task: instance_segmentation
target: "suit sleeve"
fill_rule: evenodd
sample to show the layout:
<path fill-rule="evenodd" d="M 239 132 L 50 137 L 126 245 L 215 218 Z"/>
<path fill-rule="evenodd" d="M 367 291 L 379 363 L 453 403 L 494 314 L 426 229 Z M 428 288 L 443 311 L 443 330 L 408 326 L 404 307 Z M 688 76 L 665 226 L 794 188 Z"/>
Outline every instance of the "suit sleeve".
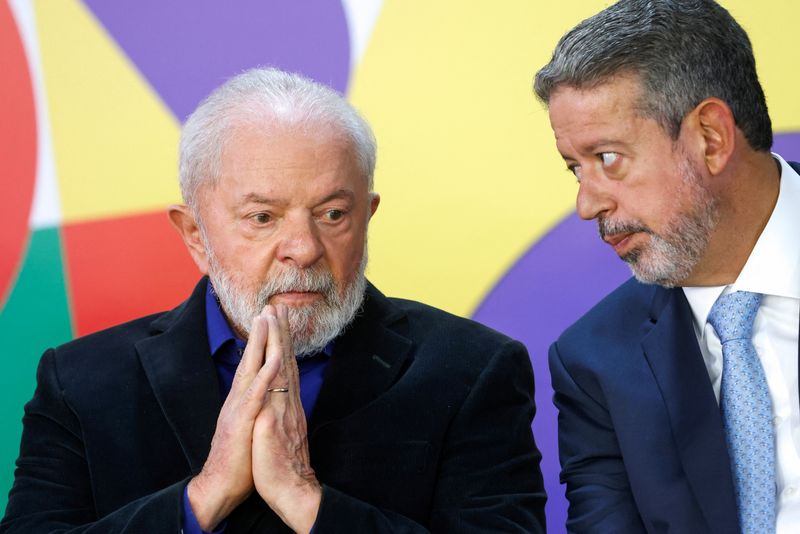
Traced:
<path fill-rule="evenodd" d="M 180 481 L 157 492 L 137 499 L 101 518 L 96 513 L 88 467 L 84 451 L 81 429 L 77 418 L 64 399 L 57 375 L 54 352 L 51 348 L 43 355 L 37 371 L 37 386 L 33 398 L 25 407 L 22 436 L 14 483 L 9 495 L 5 516 L 0 524 L 0 532 L 7 533 L 56 532 L 73 533 L 180 533 L 182 493 L 187 480 Z"/>
<path fill-rule="evenodd" d="M 593 397 L 575 380 L 563 360 L 558 345 L 554 343 L 549 350 L 549 362 L 554 392 L 554 402 L 558 410 L 559 453 L 561 466 L 561 482 L 566 484 L 566 493 L 569 503 L 567 530 L 574 533 L 645 532 L 631 490 L 610 414 L 602 399 Z"/>
<path fill-rule="evenodd" d="M 433 506 L 428 526 L 423 526 L 395 513 L 377 508 L 328 487 L 323 487 L 323 498 L 314 530 L 315 534 L 339 532 L 421 533 L 426 532 L 461 533 L 541 533 L 545 532 L 544 504 L 546 499 L 539 464 L 541 457 L 532 437 L 531 424 L 535 410 L 533 374 L 527 352 L 521 343 L 509 341 L 493 355 L 473 386 L 452 422 L 442 453 Z"/>

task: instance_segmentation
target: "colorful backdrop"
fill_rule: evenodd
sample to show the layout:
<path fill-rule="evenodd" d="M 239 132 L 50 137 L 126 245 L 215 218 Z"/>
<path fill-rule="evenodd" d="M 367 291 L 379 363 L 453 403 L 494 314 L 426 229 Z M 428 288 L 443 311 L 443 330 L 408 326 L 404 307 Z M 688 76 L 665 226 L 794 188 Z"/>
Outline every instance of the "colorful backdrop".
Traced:
<path fill-rule="evenodd" d="M 0 7 L 0 349 L 0 492 L 3 509 L 18 449 L 23 404 L 33 392 L 36 365 L 43 349 L 131 318 L 172 307 L 186 296 L 199 275 L 167 221 L 164 207 L 178 201 L 176 150 L 180 123 L 206 93 L 231 75 L 254 65 L 274 65 L 306 74 L 345 93 L 373 124 L 380 144 L 376 186 L 382 195 L 381 208 L 371 228 L 369 277 L 387 293 L 422 300 L 464 316 L 471 316 L 527 343 L 536 373 L 538 413 L 533 427 L 544 456 L 542 467 L 550 499 L 547 512 L 551 532 L 563 532 L 566 503 L 559 485 L 555 425 L 545 350 L 558 333 L 629 274 L 595 236 L 594 224 L 579 222 L 572 211 L 576 186 L 556 152 L 545 111 L 532 97 L 531 80 L 565 30 L 608 3 L 600 0 L 478 2 L 459 0 L 240 0 L 234 4 L 205 0 L 2 0 Z M 800 100 L 796 96 L 798 48 L 795 31 L 800 5 L 791 0 L 732 0 L 724 2 L 751 35 L 777 134 L 776 151 L 800 159 Z"/>

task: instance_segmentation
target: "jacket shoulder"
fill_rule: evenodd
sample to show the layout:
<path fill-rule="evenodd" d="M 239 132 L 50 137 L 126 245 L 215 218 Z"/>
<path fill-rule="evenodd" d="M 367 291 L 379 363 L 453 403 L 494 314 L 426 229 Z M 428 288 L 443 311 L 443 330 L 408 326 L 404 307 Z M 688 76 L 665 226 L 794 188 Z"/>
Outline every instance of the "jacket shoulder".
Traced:
<path fill-rule="evenodd" d="M 392 298 L 391 303 L 403 313 L 402 324 L 395 324 L 396 330 L 414 343 L 414 358 L 421 369 L 427 369 L 430 373 L 447 377 L 451 384 L 462 383 L 470 385 L 488 369 L 499 366 L 520 369 L 520 373 L 530 374 L 530 361 L 526 347 L 521 343 L 489 327 L 470 319 L 464 318 L 422 303 L 403 299 Z"/>
<path fill-rule="evenodd" d="M 152 334 L 152 323 L 162 316 L 167 312 L 161 312 L 142 317 L 82 336 L 65 343 L 55 348 L 56 352 L 60 354 L 69 354 L 90 352 L 94 349 L 103 349 L 120 345 L 126 345 L 148 336 Z"/>
<path fill-rule="evenodd" d="M 556 343 L 560 349 L 576 349 L 606 345 L 621 345 L 631 343 L 631 337 L 640 334 L 642 324 L 649 316 L 657 292 L 665 290 L 655 285 L 643 284 L 631 278 L 605 297 L 563 332 Z"/>
<path fill-rule="evenodd" d="M 80 337 L 57 347 L 53 351 L 55 364 L 60 376 L 65 378 L 71 375 L 80 382 L 87 374 L 96 377 L 133 371 L 139 368 L 139 364 L 135 347 L 140 341 L 157 336 L 179 325 L 187 326 L 186 317 L 194 317 L 190 324 L 192 331 L 186 334 L 191 336 L 204 321 L 204 298 L 206 287 L 206 278 L 199 281 L 190 297 L 171 310 L 145 316 Z"/>
<path fill-rule="evenodd" d="M 389 298 L 393 305 L 403 311 L 408 320 L 410 333 L 418 340 L 433 337 L 447 339 L 448 344 L 455 345 L 467 344 L 471 346 L 479 345 L 498 346 L 514 342 L 510 337 L 476 321 L 462 317 L 420 302 L 399 298 Z"/>
<path fill-rule="evenodd" d="M 75 339 L 52 349 L 54 363 L 60 379 L 65 386 L 74 382 L 79 384 L 84 382 L 87 376 L 96 378 L 105 374 L 119 374 L 131 371 L 131 366 L 139 366 L 135 348 L 136 343 L 153 335 L 153 322 L 165 314 L 158 313 L 143 317 L 93 333 Z"/>

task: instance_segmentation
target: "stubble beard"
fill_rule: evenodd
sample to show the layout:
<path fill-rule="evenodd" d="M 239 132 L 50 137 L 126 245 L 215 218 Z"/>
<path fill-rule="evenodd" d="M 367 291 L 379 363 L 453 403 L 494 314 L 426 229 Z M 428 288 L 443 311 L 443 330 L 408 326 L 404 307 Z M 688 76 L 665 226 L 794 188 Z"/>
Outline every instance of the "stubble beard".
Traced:
<path fill-rule="evenodd" d="M 649 242 L 644 245 L 634 248 L 620 258 L 629 265 L 635 278 L 643 283 L 656 284 L 667 288 L 679 286 L 690 276 L 706 250 L 711 235 L 719 219 L 718 199 L 703 185 L 701 176 L 686 157 L 682 157 L 679 170 L 682 177 L 682 183 L 675 195 L 680 198 L 688 198 L 692 201 L 689 209 L 676 215 L 668 222 L 664 231 L 658 234 L 640 221 L 614 221 L 602 217 L 598 219 L 598 228 L 601 238 L 611 234 L 641 232 L 649 235 Z"/>
<path fill-rule="evenodd" d="M 281 267 L 279 271 L 271 274 L 256 293 L 242 289 L 236 279 L 223 269 L 206 240 L 205 247 L 209 263 L 208 275 L 221 306 L 227 317 L 239 331 L 249 336 L 253 320 L 263 309 L 273 295 L 291 291 L 320 293 L 323 298 L 311 304 L 299 306 L 288 306 L 288 319 L 295 355 L 299 358 L 318 353 L 342 332 L 353 320 L 363 304 L 367 284 L 365 273 L 368 257 L 366 247 L 354 279 L 340 291 L 331 272 L 320 266 L 305 269 L 288 266 Z"/>

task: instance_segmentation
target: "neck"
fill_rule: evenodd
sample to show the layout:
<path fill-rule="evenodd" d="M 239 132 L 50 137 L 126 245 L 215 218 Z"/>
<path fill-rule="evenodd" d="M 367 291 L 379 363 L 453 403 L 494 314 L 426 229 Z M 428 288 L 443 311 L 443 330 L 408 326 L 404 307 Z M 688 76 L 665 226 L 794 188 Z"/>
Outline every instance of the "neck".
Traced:
<path fill-rule="evenodd" d="M 731 170 L 712 177 L 712 192 L 718 197 L 719 220 L 712 233 L 705 253 L 689 278 L 681 286 L 718 286 L 731 284 L 737 279 L 767 223 L 776 205 L 780 187 L 780 164 L 767 152 L 756 152 L 750 151 L 746 154 L 733 156 L 728 166 Z"/>

